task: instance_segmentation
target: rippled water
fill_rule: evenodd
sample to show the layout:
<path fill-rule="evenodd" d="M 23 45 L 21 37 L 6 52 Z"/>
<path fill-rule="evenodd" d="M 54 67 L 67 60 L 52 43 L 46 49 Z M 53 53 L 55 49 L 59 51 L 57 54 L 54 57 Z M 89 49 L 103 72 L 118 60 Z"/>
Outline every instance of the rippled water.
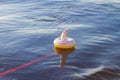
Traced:
<path fill-rule="evenodd" d="M 59 68 L 60 55 L 53 55 L 43 60 L 36 63 L 10 73 L 0 77 L 0 80 L 120 80 L 120 60 L 119 62 L 120 56 L 120 1 L 118 0 L 89 0 L 42 0 L 11 0 L 13 1 L 7 0 L 0 0 L 0 73 L 10 69 L 36 59 L 43 56 L 47 55 L 51 53 L 55 54 L 53 47 L 53 41 L 56 37 L 60 36 L 61 32 L 66 28 L 68 29 L 68 36 L 74 38 L 77 43 L 75 51 L 68 55 L 67 55 L 67 60 L 63 69 Z"/>

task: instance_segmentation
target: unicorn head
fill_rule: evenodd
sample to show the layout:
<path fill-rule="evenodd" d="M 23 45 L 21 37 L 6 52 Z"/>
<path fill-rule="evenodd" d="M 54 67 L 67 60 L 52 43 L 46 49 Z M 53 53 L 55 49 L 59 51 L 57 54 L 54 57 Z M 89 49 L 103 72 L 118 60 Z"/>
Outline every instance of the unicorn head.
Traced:
<path fill-rule="evenodd" d="M 61 40 L 62 39 L 66 37 L 68 36 L 66 36 L 67 34 L 67 29 L 66 29 L 62 32 L 61 36 Z"/>

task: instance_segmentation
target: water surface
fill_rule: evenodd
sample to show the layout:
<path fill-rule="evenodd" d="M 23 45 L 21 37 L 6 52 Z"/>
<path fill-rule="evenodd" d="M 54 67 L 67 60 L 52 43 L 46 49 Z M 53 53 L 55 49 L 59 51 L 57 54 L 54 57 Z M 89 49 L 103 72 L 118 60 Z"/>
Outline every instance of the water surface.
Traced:
<path fill-rule="evenodd" d="M 68 36 L 74 38 L 77 43 L 75 51 L 71 54 L 67 55 L 67 60 L 65 65 L 63 69 L 59 68 L 60 55 L 53 55 L 48 58 L 26 67 L 0 77 L 0 80 L 120 80 L 120 60 L 119 62 L 120 56 L 120 0 L 105 0 L 107 1 L 101 0 L 102 1 L 96 0 L 87 0 L 89 1 L 81 0 L 40 0 L 11 0 L 13 1 L 5 0 L 0 0 L 0 72 L 2 72 L 23 64 L 49 54 L 50 53 L 55 54 L 53 47 L 53 41 L 56 37 L 60 36 L 61 32 L 66 28 L 68 29 Z"/>

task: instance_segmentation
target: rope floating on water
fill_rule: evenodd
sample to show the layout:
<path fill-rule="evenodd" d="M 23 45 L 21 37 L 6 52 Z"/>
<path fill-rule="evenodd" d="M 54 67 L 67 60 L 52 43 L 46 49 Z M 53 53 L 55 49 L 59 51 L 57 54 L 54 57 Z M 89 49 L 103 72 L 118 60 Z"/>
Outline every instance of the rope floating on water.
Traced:
<path fill-rule="evenodd" d="M 30 65 L 38 62 L 47 58 L 52 55 L 54 54 L 51 54 L 53 53 L 49 54 L 45 56 L 41 57 L 37 59 L 24 64 L 11 69 L 5 71 L 0 73 L 0 76 L 4 76 L 5 75 L 13 72 L 17 70 L 21 69 Z"/>

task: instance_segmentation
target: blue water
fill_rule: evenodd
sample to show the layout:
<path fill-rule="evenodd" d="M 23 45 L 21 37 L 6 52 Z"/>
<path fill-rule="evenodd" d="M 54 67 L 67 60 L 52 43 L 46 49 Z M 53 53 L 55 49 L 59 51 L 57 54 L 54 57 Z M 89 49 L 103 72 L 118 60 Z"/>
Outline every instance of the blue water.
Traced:
<path fill-rule="evenodd" d="M 105 0 L 107 1 L 101 0 L 63 0 L 0 0 L 0 73 L 10 69 L 41 57 L 47 55 L 51 53 L 55 54 L 43 60 L 31 65 L 0 77 L 0 80 L 120 80 L 120 23 L 120 0 Z M 57 37 L 59 37 L 61 33 L 66 27 L 68 30 L 68 36 L 74 38 L 76 42 L 76 47 L 75 51 L 68 55 L 67 55 L 67 60 L 62 70 L 59 65 L 60 63 L 60 55 L 56 55 L 56 53 L 53 49 L 53 40 Z"/>

